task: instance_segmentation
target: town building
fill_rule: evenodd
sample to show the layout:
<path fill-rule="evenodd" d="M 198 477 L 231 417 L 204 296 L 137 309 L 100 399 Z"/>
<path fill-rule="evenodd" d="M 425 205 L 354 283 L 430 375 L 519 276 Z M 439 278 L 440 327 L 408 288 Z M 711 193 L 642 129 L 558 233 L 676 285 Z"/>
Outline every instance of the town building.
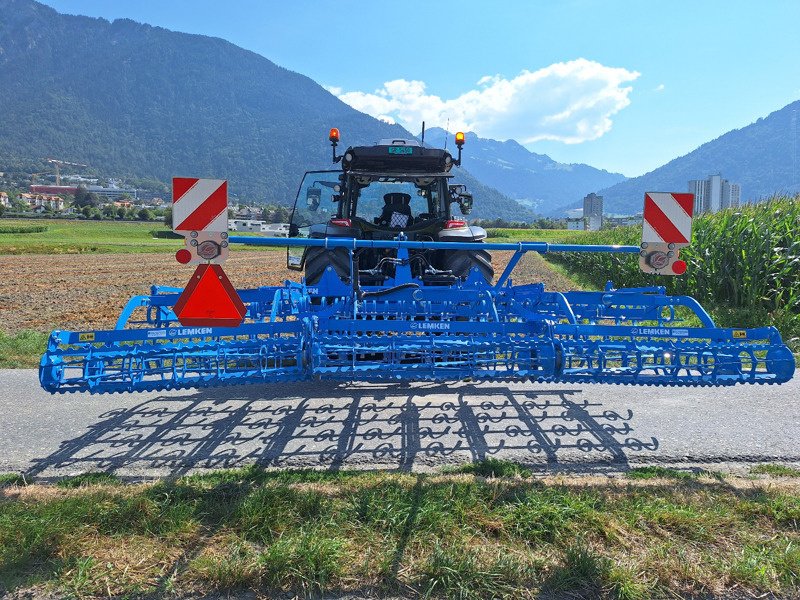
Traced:
<path fill-rule="evenodd" d="M 63 210 L 65 206 L 64 199 L 57 195 L 40 193 L 20 193 L 20 200 L 27 203 L 31 210 L 41 209 L 39 210 L 49 209 L 55 211 L 59 211 Z"/>
<path fill-rule="evenodd" d="M 8 194 L 5 192 L 0 192 L 0 206 L 7 208 L 10 206 L 10 200 Z"/>
<path fill-rule="evenodd" d="M 585 220 L 581 217 L 577 218 L 567 218 L 566 222 L 567 224 L 567 229 L 575 231 L 580 230 L 585 230 Z"/>
<path fill-rule="evenodd" d="M 583 199 L 583 216 L 586 222 L 586 228 L 589 230 L 596 231 L 601 229 L 603 217 L 603 197 L 591 192 Z"/>
<path fill-rule="evenodd" d="M 642 226 L 643 216 L 640 212 L 640 214 L 630 216 L 610 217 L 608 216 L 604 217 L 604 224 L 608 227 Z"/>
<path fill-rule="evenodd" d="M 688 191 L 694 194 L 694 210 L 695 214 L 714 212 L 728 208 L 741 206 L 741 188 L 738 183 L 734 183 L 722 178 L 720 174 L 714 174 L 703 180 L 689 180 L 688 185 Z"/>

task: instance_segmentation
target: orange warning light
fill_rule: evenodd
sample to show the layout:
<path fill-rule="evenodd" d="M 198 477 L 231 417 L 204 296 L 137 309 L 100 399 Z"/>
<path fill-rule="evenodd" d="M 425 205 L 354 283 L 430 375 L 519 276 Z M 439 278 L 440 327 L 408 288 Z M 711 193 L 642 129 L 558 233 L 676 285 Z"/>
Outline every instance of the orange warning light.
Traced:
<path fill-rule="evenodd" d="M 465 134 L 462 132 L 457 132 L 455 135 L 455 142 L 456 144 L 459 148 L 464 145 L 465 141 Z"/>
<path fill-rule="evenodd" d="M 190 281 L 174 306 L 173 310 L 181 324 L 185 326 L 218 327 L 234 327 L 240 325 L 246 314 L 246 308 L 232 285 L 220 266 L 215 264 L 201 264 L 196 269 Z"/>
<path fill-rule="evenodd" d="M 333 143 L 338 143 L 340 138 L 340 134 L 338 128 L 331 128 L 330 131 L 329 136 L 329 140 Z"/>

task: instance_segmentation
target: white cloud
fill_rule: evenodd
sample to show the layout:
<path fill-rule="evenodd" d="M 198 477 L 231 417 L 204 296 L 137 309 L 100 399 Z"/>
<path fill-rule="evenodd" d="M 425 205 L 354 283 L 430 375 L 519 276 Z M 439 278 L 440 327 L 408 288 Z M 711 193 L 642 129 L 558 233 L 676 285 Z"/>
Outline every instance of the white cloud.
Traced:
<path fill-rule="evenodd" d="M 664 91 L 665 87 L 664 83 L 660 84 L 655 88 L 654 87 L 654 91 L 659 92 Z"/>
<path fill-rule="evenodd" d="M 451 130 L 473 131 L 481 136 L 504 140 L 512 138 L 525 144 L 541 140 L 554 140 L 572 144 L 599 138 L 612 128 L 612 116 L 630 104 L 629 95 L 633 88 L 625 85 L 639 77 L 640 73 L 622 68 L 608 67 L 586 59 L 556 63 L 533 72 L 525 70 L 510 80 L 498 75 L 481 77 L 477 83 L 478 87 L 449 100 L 426 92 L 426 82 L 401 79 L 385 82 L 381 88 L 372 93 L 356 91 L 344 92 L 339 88 L 331 87 L 326 88 L 357 110 L 387 121 L 394 120 L 412 131 L 418 130 L 423 119 L 428 126 L 445 127 L 449 118 Z"/>

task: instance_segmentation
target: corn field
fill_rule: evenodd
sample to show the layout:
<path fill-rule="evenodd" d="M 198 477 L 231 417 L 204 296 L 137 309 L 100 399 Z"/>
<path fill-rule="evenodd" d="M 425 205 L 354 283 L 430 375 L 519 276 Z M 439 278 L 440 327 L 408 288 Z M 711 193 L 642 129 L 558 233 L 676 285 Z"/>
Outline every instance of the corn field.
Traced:
<path fill-rule="evenodd" d="M 800 335 L 800 196 L 792 197 L 777 197 L 762 203 L 700 216 L 694 220 L 692 245 L 681 251 L 680 257 L 689 264 L 686 274 L 679 277 L 654 276 L 642 273 L 638 267 L 638 256 L 579 253 L 552 255 L 548 257 L 597 286 L 604 285 L 607 280 L 612 280 L 616 287 L 633 287 L 649 285 L 664 285 L 670 294 L 692 295 L 718 317 L 720 312 L 733 312 L 739 318 L 748 314 L 754 319 L 769 316 L 784 334 Z M 641 239 L 641 228 L 627 227 L 579 235 L 568 243 L 591 244 L 625 244 L 638 245 Z M 750 322 L 740 326 L 753 326 Z"/>

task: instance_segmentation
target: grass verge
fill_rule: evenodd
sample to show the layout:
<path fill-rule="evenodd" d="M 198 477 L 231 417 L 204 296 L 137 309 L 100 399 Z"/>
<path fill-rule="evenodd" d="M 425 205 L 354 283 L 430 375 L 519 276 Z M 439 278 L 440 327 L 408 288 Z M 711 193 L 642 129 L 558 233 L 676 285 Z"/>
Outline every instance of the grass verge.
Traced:
<path fill-rule="evenodd" d="M 637 471 L 648 476 L 635 478 L 563 477 L 534 478 L 526 469 L 500 460 L 461 469 L 472 473 L 416 474 L 363 472 L 267 471 L 254 467 L 145 484 L 123 485 L 108 475 L 97 474 L 54 486 L 9 484 L 0 489 L 0 584 L 9 592 L 35 584 L 80 597 L 125 596 L 165 593 L 187 595 L 248 589 L 304 595 L 372 590 L 380 594 L 454 598 L 534 598 L 541 594 L 632 599 L 666 596 L 724 594 L 728 591 L 796 596 L 800 591 L 800 481 L 727 477 L 724 482 L 702 474 L 676 478 L 672 472 Z"/>
<path fill-rule="evenodd" d="M 34 368 L 38 367 L 40 359 L 45 350 L 49 334 L 30 330 L 25 330 L 16 334 L 7 334 L 0 331 L 0 368 Z"/>

